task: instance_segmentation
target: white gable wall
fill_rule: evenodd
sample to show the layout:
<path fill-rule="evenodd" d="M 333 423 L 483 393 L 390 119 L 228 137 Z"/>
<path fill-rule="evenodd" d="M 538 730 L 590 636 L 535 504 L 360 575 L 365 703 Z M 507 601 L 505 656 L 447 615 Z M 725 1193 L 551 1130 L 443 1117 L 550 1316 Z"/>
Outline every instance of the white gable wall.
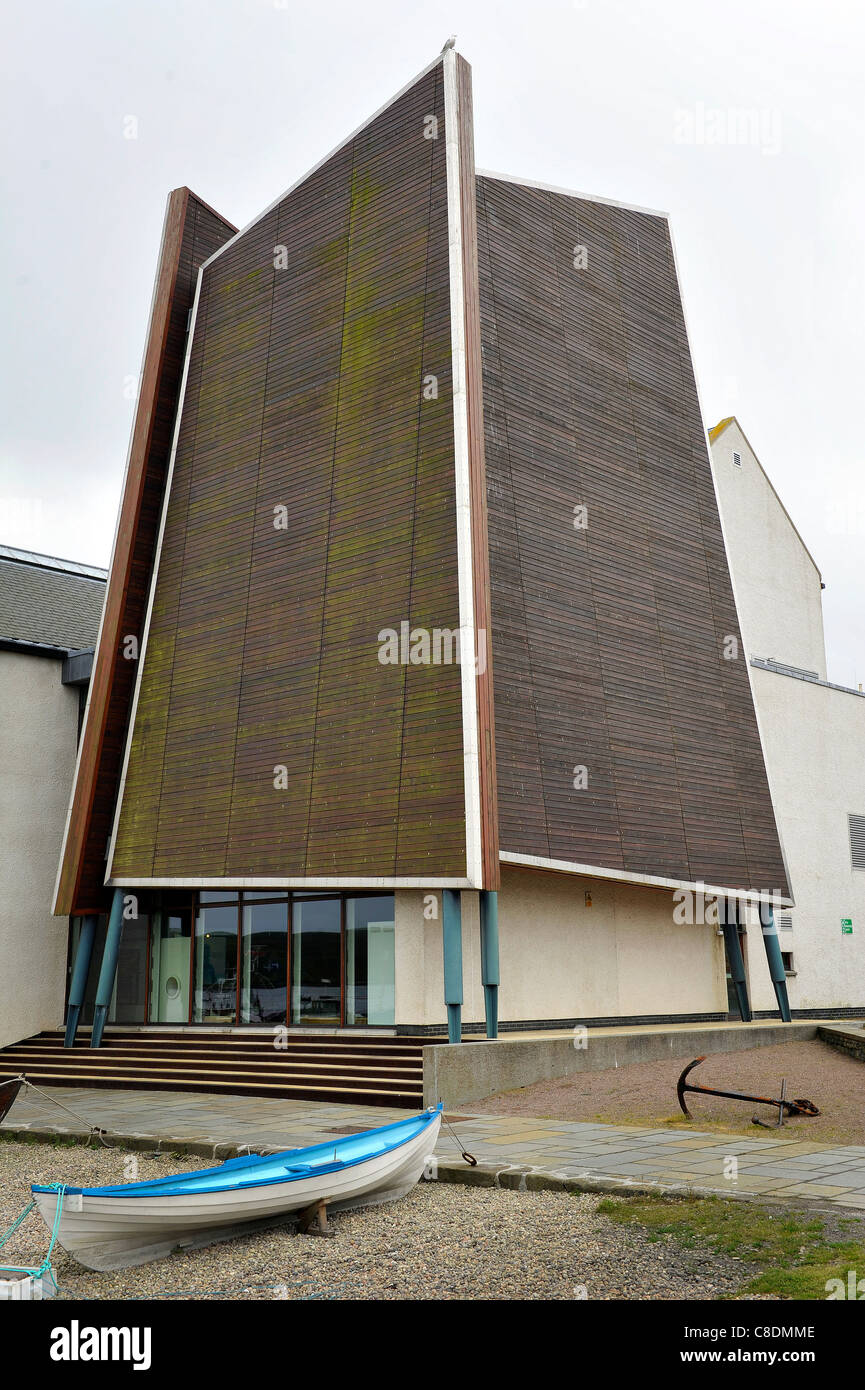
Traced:
<path fill-rule="evenodd" d="M 865 815 L 865 699 L 856 693 L 751 665 L 750 671 L 772 795 L 796 905 L 791 914 L 794 929 L 780 933 L 782 951 L 792 951 L 795 972 L 787 980 L 793 1010 L 865 1008 L 865 871 L 852 868 L 847 814 Z M 827 678 L 820 573 L 735 419 L 720 432 L 711 449 L 743 638 L 748 658 L 772 659 Z M 752 1007 L 759 1012 L 776 1008 L 758 927 L 748 930 L 747 963 Z M 853 919 L 853 935 L 841 933 L 843 918 Z M 733 450 L 741 455 L 741 468 L 733 464 Z"/>
<path fill-rule="evenodd" d="M 711 449 L 743 637 L 749 657 L 774 660 L 815 672 L 826 679 L 826 665 L 820 573 L 735 419 L 719 435 Z M 734 450 L 741 456 L 740 468 L 733 463 Z"/>

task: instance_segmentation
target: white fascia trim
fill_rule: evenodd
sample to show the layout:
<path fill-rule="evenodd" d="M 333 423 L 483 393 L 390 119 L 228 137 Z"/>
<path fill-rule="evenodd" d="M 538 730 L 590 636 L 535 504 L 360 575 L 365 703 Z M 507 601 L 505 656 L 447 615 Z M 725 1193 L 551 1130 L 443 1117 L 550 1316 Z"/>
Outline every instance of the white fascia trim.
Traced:
<path fill-rule="evenodd" d="M 92 679 L 88 684 L 87 696 L 76 756 L 75 768 L 64 827 L 61 851 L 57 869 L 51 913 L 55 914 L 62 870 L 65 859 L 68 834 L 79 774 L 85 736 L 91 713 L 91 695 L 93 686 Z M 139 379 L 140 384 L 151 336 L 159 282 L 167 234 L 170 199 L 170 193 L 166 203 L 156 271 L 154 278 L 147 328 L 140 362 Z M 122 487 L 116 516 L 111 555 L 106 581 L 106 599 L 108 583 L 114 565 L 120 521 L 125 497 L 132 450 L 138 414 L 137 401 L 131 425 Z M 94 649 L 95 657 L 100 652 L 106 606 L 104 602 Z"/>
<path fill-rule="evenodd" d="M 318 161 L 232 237 L 219 248 L 203 263 L 201 268 L 205 269 L 274 209 L 319 169 L 349 144 L 381 115 L 442 61 L 443 55 L 439 54 L 395 94 Z"/>
<path fill-rule="evenodd" d="M 777 907 L 794 907 L 793 899 L 771 892 L 764 892 L 731 885 L 722 886 L 705 883 L 699 880 L 684 880 L 589 865 L 502 851 L 500 855 L 500 862 L 522 867 L 574 874 L 591 878 L 615 881 L 660 889 L 684 890 L 703 893 L 707 896 L 721 896 L 754 902 L 765 902 Z"/>
<path fill-rule="evenodd" d="M 758 705 L 755 685 L 750 663 L 744 649 L 744 641 L 739 616 L 741 609 L 737 593 L 736 579 L 731 561 L 731 551 L 727 535 L 712 445 L 709 435 L 696 363 L 692 349 L 684 295 L 672 225 L 668 224 L 673 267 L 682 310 L 683 323 L 685 331 L 685 343 L 693 372 L 709 469 L 714 491 L 718 516 L 740 632 L 741 646 L 740 659 L 745 661 L 752 703 L 769 791 L 777 835 L 788 884 L 791 892 L 795 891 L 782 835 L 767 754 L 767 746 L 763 731 Z M 783 905 L 793 904 L 791 898 Z"/>
<path fill-rule="evenodd" d="M 241 889 L 255 890 L 270 889 L 313 889 L 407 888 L 430 889 L 440 888 L 467 889 L 475 886 L 466 878 L 372 876 L 368 877 L 321 876 L 317 877 L 246 878 L 242 877 L 202 878 L 185 877 L 149 878 L 120 877 L 107 879 L 107 886 L 114 888 L 179 888 L 224 890 Z"/>
<path fill-rule="evenodd" d="M 455 51 L 449 48 L 443 58 L 444 84 L 451 337 L 454 425 L 455 485 L 458 582 L 461 641 L 460 655 L 466 831 L 466 872 L 471 887 L 482 886 L 482 860 L 477 682 L 476 659 L 479 650 L 474 611 L 470 465 L 469 448 L 464 276 L 462 234 L 458 94 Z"/>
<path fill-rule="evenodd" d="M 526 187 L 614 207 L 663 219 L 669 222 L 669 213 L 660 210 L 648 208 L 611 198 L 554 185 L 540 181 L 488 170 L 476 169 L 476 176 Z"/>
<path fill-rule="evenodd" d="M 168 468 L 144 626 L 139 653 L 133 699 L 131 707 L 122 767 L 115 807 L 114 819 L 106 863 L 105 885 L 112 886 L 111 874 L 121 811 L 123 802 L 133 735 L 135 727 L 144 665 L 148 641 L 174 471 L 181 422 L 188 380 L 192 347 L 200 299 L 203 271 L 201 266 L 198 272 L 195 294 L 188 331 L 182 376 L 175 419 L 170 459 Z"/>

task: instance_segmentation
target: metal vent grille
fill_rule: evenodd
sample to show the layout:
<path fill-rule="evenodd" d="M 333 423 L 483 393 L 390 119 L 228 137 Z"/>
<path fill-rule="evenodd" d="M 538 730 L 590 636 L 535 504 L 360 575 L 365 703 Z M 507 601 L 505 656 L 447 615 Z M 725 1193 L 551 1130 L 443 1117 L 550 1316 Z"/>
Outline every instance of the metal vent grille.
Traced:
<path fill-rule="evenodd" d="M 792 919 L 792 915 L 788 913 L 779 913 L 776 918 L 778 928 L 781 930 L 792 930 L 793 924 Z"/>
<path fill-rule="evenodd" d="M 852 864 L 853 868 L 865 871 L 865 815 L 851 815 L 849 817 L 849 824 Z"/>
<path fill-rule="evenodd" d="M 736 451 L 732 451 L 732 459 L 734 466 L 738 467 L 742 467 L 742 461 L 740 453 Z"/>

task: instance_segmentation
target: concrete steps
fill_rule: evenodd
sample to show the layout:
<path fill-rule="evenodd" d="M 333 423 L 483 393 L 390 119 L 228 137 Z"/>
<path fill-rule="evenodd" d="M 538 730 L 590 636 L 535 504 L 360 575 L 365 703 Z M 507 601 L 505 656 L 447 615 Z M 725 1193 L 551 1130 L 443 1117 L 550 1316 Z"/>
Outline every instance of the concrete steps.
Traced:
<path fill-rule="evenodd" d="M 52 1029 L 0 1050 L 0 1081 L 23 1072 L 37 1085 L 193 1091 L 353 1103 L 422 1107 L 423 1092 L 423 1041 L 390 1037 L 315 1036 L 289 1032 L 280 1038 L 285 1047 L 274 1047 L 274 1034 L 205 1033 L 201 1034 L 108 1030 L 99 1049 L 90 1050 L 88 1031 L 82 1031 L 74 1049 L 64 1049 L 62 1031 Z"/>

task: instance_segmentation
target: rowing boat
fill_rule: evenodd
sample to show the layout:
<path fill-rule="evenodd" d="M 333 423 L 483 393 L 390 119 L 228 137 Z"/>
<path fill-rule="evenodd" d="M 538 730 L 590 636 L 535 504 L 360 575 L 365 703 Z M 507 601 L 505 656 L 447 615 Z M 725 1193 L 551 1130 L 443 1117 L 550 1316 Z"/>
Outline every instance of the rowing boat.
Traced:
<path fill-rule="evenodd" d="M 413 1117 L 331 1142 L 274 1154 L 238 1157 L 212 1168 L 150 1181 L 84 1188 L 67 1185 L 60 1195 L 56 1186 L 33 1185 L 31 1191 L 47 1228 L 54 1228 L 58 1200 L 62 1201 L 57 1240 L 80 1263 L 95 1270 L 111 1270 L 147 1263 L 180 1248 L 196 1247 L 272 1225 L 293 1214 L 316 1212 L 326 1228 L 325 1213 L 396 1200 L 406 1194 L 419 1180 L 434 1150 L 442 1117 L 442 1104 Z"/>

